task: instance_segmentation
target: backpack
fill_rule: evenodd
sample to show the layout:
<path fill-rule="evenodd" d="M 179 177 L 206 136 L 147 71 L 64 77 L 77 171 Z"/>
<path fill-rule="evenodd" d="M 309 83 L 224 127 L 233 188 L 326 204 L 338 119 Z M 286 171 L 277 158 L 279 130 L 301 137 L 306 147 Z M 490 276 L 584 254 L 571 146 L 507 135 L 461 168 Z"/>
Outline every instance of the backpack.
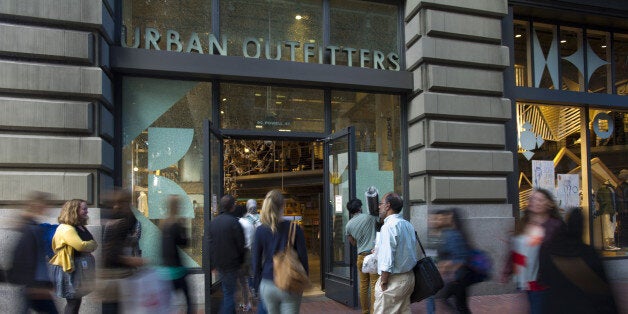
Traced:
<path fill-rule="evenodd" d="M 45 254 L 47 260 L 51 259 L 54 255 L 54 252 L 52 248 L 52 239 L 55 233 L 57 228 L 60 225 L 56 224 L 42 223 L 39 225 L 42 229 L 42 249 L 44 250 Z"/>
<path fill-rule="evenodd" d="M 492 270 L 492 260 L 487 252 L 477 249 L 470 249 L 467 265 L 474 274 L 474 283 L 482 282 L 487 280 L 490 278 Z"/>

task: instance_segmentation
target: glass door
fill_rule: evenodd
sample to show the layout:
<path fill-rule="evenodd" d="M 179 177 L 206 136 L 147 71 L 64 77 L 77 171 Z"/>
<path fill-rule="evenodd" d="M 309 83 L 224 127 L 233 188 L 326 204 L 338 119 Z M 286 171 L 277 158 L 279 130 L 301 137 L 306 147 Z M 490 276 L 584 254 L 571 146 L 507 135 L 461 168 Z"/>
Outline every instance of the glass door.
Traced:
<path fill-rule="evenodd" d="M 203 164 L 204 178 L 204 203 L 209 204 L 204 211 L 204 234 L 209 235 L 209 223 L 218 213 L 218 202 L 223 193 L 223 138 L 220 131 L 208 120 L 205 120 L 203 127 L 204 137 L 205 138 L 203 155 L 206 160 Z M 209 242 L 207 237 L 203 237 L 203 270 L 205 277 L 205 297 L 206 311 L 211 312 L 211 288 L 218 280 L 211 272 L 211 267 L 209 257 Z"/>
<path fill-rule="evenodd" d="M 324 196 L 326 205 L 323 209 L 323 243 L 324 247 L 322 255 L 325 295 L 329 298 L 352 307 L 357 306 L 357 300 L 358 285 L 355 261 L 357 255 L 345 235 L 345 228 L 350 216 L 345 205 L 350 199 L 356 197 L 355 180 L 356 158 L 354 128 L 351 126 L 332 135 L 325 139 L 324 152 Z"/>

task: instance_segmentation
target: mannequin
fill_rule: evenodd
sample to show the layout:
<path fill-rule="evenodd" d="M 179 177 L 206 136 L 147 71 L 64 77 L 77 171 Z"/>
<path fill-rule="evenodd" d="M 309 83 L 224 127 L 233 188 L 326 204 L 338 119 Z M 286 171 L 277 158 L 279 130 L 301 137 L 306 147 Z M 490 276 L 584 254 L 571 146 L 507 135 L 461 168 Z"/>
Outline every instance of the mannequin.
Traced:
<path fill-rule="evenodd" d="M 620 249 L 615 244 L 615 230 L 617 226 L 617 222 L 616 218 L 619 204 L 616 191 L 610 183 L 609 179 L 597 190 L 596 197 L 599 206 L 598 210 L 602 220 L 602 223 L 604 250 L 611 251 L 615 251 Z"/>
<path fill-rule="evenodd" d="M 148 207 L 147 196 L 145 192 L 143 191 L 141 191 L 139 196 L 137 200 L 138 202 L 138 209 L 144 216 L 148 217 Z"/>

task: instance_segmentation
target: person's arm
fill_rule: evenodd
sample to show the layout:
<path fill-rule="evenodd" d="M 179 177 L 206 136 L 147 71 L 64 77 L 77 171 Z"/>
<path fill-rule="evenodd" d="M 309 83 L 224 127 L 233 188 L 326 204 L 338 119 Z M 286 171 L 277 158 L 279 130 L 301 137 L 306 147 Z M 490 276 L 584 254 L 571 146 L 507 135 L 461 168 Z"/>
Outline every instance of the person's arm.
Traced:
<path fill-rule="evenodd" d="M 244 231 L 240 223 L 236 220 L 234 224 L 233 223 L 233 227 L 232 231 L 234 235 L 234 239 L 235 243 L 234 244 L 239 254 L 240 258 L 240 264 L 244 264 L 244 257 L 246 253 Z"/>
<path fill-rule="evenodd" d="M 253 283 L 253 287 L 258 291 L 261 278 L 262 267 L 263 259 L 263 251 L 262 247 L 263 247 L 262 233 L 259 229 L 255 233 L 251 250 L 252 258 L 252 272 L 254 280 Z"/>
<path fill-rule="evenodd" d="M 348 241 L 352 244 L 350 245 L 357 246 L 357 243 L 354 237 L 350 235 L 347 235 L 347 237 Z"/>
<path fill-rule="evenodd" d="M 74 226 L 68 226 L 62 230 L 62 232 L 60 235 L 65 243 L 80 252 L 91 252 L 95 251 L 98 246 L 95 240 L 83 241 L 79 236 Z"/>
<path fill-rule="evenodd" d="M 309 275 L 309 268 L 307 252 L 305 240 L 303 230 L 297 224 L 295 240 L 295 244 L 298 256 L 307 274 L 308 272 Z"/>
<path fill-rule="evenodd" d="M 382 271 L 381 274 L 380 279 L 381 287 L 382 291 L 386 291 L 388 286 L 388 282 L 390 274 L 390 272 L 388 272 Z"/>

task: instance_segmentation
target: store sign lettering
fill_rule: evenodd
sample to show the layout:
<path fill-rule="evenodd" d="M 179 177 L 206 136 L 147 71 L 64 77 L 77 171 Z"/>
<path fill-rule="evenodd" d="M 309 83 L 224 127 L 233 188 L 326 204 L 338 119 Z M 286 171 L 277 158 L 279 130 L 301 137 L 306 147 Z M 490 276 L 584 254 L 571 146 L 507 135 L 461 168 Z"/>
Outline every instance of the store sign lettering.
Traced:
<path fill-rule="evenodd" d="M 316 62 L 320 64 L 324 63 L 323 55 L 328 52 L 330 56 L 329 64 L 336 65 L 336 56 L 345 55 L 348 66 L 359 66 L 363 68 L 371 68 L 396 71 L 400 71 L 399 54 L 392 52 L 386 53 L 376 50 L 361 49 L 331 45 L 323 47 L 313 43 L 303 43 L 296 41 L 278 41 L 272 45 L 269 41 L 262 43 L 258 38 L 246 37 L 241 44 L 243 56 L 247 58 L 264 58 L 270 60 L 281 60 L 283 47 L 289 48 L 290 61 L 296 61 L 297 54 L 302 54 L 305 63 Z M 181 38 L 179 32 L 168 29 L 164 37 L 156 28 L 145 28 L 143 36 L 140 35 L 140 27 L 135 27 L 132 45 L 127 45 L 126 38 L 126 28 L 123 26 L 122 41 L 122 46 L 129 48 L 140 48 L 142 38 L 144 41 L 142 47 L 148 49 L 161 50 L 159 43 L 164 40 L 166 41 L 166 50 L 189 53 L 194 52 L 201 54 L 205 53 L 202 43 L 206 43 L 210 51 L 215 51 L 224 56 L 229 55 L 227 44 L 227 36 L 222 36 L 219 41 L 212 33 L 202 37 L 194 31 L 187 39 Z"/>

